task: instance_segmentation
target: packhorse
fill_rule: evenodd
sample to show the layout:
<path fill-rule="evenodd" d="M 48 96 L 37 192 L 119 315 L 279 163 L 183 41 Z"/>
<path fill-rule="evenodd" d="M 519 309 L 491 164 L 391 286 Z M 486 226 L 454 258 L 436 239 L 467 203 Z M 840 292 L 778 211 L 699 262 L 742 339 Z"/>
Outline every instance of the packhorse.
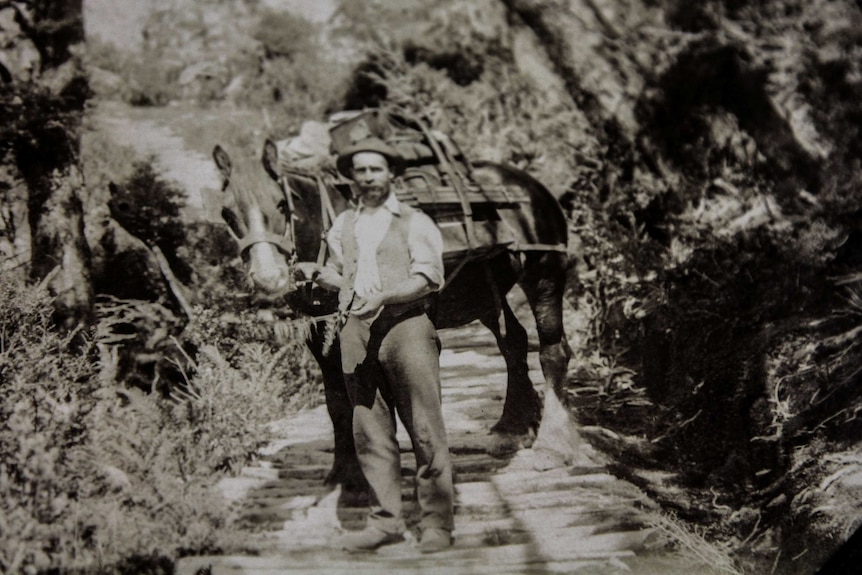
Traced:
<path fill-rule="evenodd" d="M 544 467 L 571 463 L 576 456 L 577 432 L 561 401 L 570 351 L 564 332 L 562 310 L 567 268 L 567 224 L 562 208 L 549 190 L 527 173 L 508 166 L 486 162 L 471 164 L 471 179 L 485 187 L 505 189 L 522 199 L 515 212 L 520 240 L 485 252 L 482 258 L 444 257 L 446 281 L 429 313 L 438 330 L 455 327 L 479 320 L 494 336 L 507 367 L 507 388 L 502 414 L 490 431 L 494 434 L 489 451 L 498 456 L 528 447 L 545 452 L 553 463 Z M 331 484 L 341 483 L 345 489 L 362 489 L 364 482 L 355 455 L 352 431 L 352 411 L 343 380 L 338 342 L 324 320 L 336 315 L 338 295 L 302 281 L 297 270 L 299 262 L 325 262 L 326 256 L 325 233 L 337 215 L 353 206 L 348 193 L 323 174 L 280 167 L 277 145 L 267 140 L 262 159 L 231 158 L 221 146 L 214 147 L 213 158 L 223 178 L 223 218 L 236 240 L 251 284 L 273 302 L 283 302 L 298 314 L 312 317 L 320 329 L 310 329 L 307 342 L 322 371 L 327 409 L 334 428 L 334 463 L 326 481 Z M 521 287 L 535 317 L 540 348 L 539 355 L 545 381 L 544 402 L 528 377 L 528 341 L 526 332 L 504 296 L 517 284 Z"/>

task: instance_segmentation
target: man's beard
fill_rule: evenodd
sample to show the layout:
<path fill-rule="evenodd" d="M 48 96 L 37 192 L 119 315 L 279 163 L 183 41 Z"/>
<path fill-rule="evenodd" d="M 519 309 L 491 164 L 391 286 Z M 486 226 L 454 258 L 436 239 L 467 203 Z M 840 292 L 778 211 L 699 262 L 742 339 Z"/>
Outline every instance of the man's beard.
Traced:
<path fill-rule="evenodd" d="M 365 188 L 360 188 L 361 195 L 359 196 L 362 198 L 367 198 L 382 199 L 386 197 L 389 189 L 385 186 L 379 185 L 373 185 Z"/>

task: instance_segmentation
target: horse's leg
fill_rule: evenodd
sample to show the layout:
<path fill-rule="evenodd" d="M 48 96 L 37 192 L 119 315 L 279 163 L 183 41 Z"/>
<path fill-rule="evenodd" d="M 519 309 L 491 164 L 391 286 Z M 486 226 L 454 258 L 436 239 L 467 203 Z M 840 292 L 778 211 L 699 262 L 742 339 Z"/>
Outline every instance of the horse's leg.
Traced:
<path fill-rule="evenodd" d="M 516 318 L 505 298 L 500 298 L 500 304 L 506 328 L 505 335 L 501 332 L 498 312 L 493 309 L 479 319 L 494 335 L 507 366 L 507 388 L 502 416 L 491 430 L 495 435 L 495 439 L 489 449 L 490 454 L 501 456 L 531 445 L 535 437 L 541 415 L 541 401 L 529 378 L 527 361 L 528 343 L 526 330 Z"/>
<path fill-rule="evenodd" d="M 364 496 L 368 486 L 357 459 L 352 428 L 352 416 L 353 410 L 347 392 L 344 380 L 340 356 L 340 347 L 337 339 L 327 354 L 323 353 L 323 334 L 314 334 L 308 341 L 310 350 L 320 366 L 324 383 L 326 405 L 334 429 L 334 459 L 333 466 L 325 480 L 326 485 L 341 485 L 344 491 Z"/>
<path fill-rule="evenodd" d="M 571 349 L 565 337 L 562 314 L 565 285 L 566 258 L 563 253 L 549 252 L 528 252 L 525 267 L 525 273 L 520 284 L 528 299 L 536 320 L 540 349 L 540 361 L 545 381 L 544 404 L 541 422 L 533 450 L 538 456 L 535 466 L 545 468 L 571 465 L 575 463 L 591 465 L 592 461 L 586 458 L 585 449 L 587 445 L 581 439 L 571 414 L 565 404 L 564 398 L 568 362 L 571 356 Z"/>

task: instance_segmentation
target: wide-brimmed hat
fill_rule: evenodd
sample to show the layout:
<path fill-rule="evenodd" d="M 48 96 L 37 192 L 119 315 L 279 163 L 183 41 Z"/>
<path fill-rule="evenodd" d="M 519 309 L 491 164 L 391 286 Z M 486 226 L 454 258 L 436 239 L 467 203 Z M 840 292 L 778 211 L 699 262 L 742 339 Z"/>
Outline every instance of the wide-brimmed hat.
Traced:
<path fill-rule="evenodd" d="M 396 177 L 404 173 L 405 165 L 405 161 L 402 155 L 394 148 L 378 138 L 371 137 L 356 142 L 344 149 L 337 159 L 336 164 L 338 171 L 346 177 L 352 178 L 352 159 L 355 154 L 362 152 L 374 152 L 386 157 L 390 170 Z"/>

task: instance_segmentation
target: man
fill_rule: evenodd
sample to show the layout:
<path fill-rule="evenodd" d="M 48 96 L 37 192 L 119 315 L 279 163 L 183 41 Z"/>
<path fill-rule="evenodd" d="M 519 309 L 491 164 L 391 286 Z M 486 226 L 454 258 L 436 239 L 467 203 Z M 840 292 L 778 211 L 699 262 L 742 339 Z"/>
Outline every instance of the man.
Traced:
<path fill-rule="evenodd" d="M 454 492 L 451 463 L 442 415 L 439 370 L 440 341 L 426 313 L 430 297 L 443 285 L 442 236 L 430 217 L 398 201 L 390 185 L 403 171 L 403 160 L 396 150 L 377 138 L 369 138 L 350 146 L 336 160 L 340 173 L 355 180 L 358 206 L 339 215 L 328 234 L 331 264 L 314 272 L 317 283 L 330 289 L 339 289 L 340 309 L 348 314 L 340 335 L 343 371 L 354 411 L 353 427 L 358 459 L 369 485 L 371 510 L 366 528 L 343 536 L 339 544 L 349 551 L 371 550 L 403 540 L 405 526 L 402 514 L 400 450 L 396 438 L 396 411 L 410 436 L 417 462 L 417 496 L 421 514 L 420 551 L 435 552 L 452 546 Z"/>

